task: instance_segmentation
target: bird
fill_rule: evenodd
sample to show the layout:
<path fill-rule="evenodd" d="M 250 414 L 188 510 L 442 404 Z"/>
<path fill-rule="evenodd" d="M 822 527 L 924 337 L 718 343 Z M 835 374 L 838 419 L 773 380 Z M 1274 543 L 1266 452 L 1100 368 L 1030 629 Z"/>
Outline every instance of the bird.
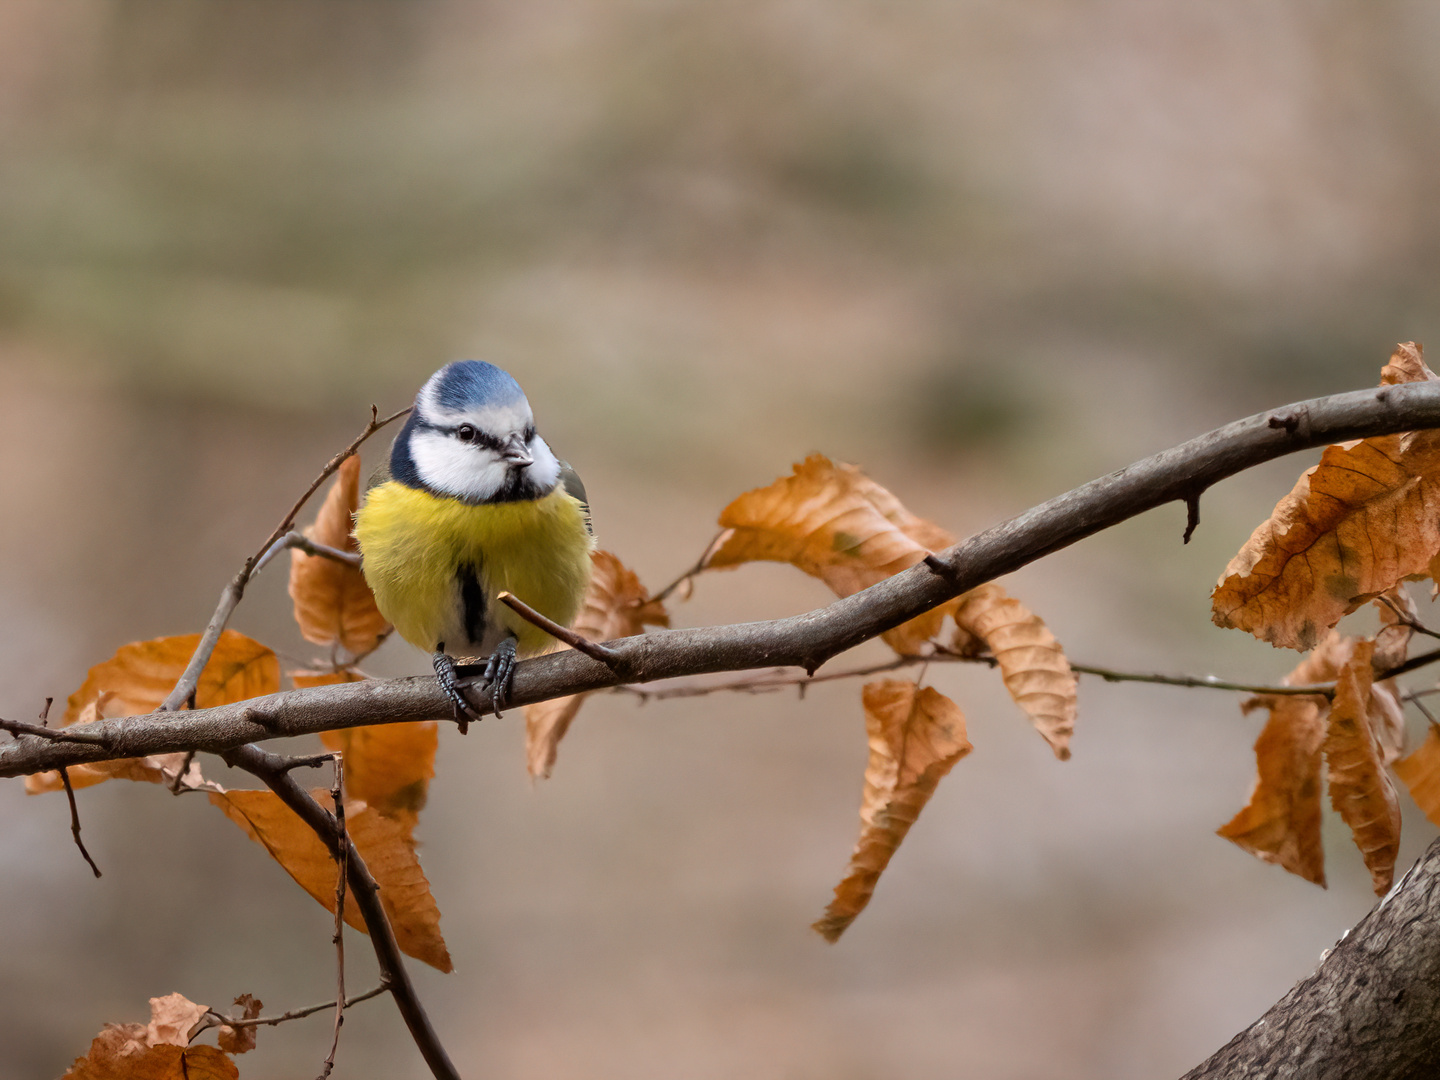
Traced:
<path fill-rule="evenodd" d="M 584 484 L 537 433 L 531 406 L 517 381 L 502 368 L 480 360 L 458 360 L 439 369 L 420 388 L 409 416 L 393 442 L 387 462 L 377 469 L 355 518 L 354 534 L 361 554 L 361 569 L 381 612 L 405 641 L 431 654 L 436 677 L 453 707 L 461 733 L 478 714 L 463 693 L 462 680 L 478 674 L 491 690 L 495 714 L 508 705 L 517 657 L 538 654 L 555 646 L 556 639 L 497 599 L 505 591 L 560 625 L 569 626 L 580 609 L 590 574 L 594 541 Z"/>

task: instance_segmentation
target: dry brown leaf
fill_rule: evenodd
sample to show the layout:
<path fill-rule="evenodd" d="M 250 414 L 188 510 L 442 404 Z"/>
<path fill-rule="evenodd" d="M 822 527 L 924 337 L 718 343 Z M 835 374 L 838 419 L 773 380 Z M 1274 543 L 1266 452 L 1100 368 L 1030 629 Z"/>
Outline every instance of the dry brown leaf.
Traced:
<path fill-rule="evenodd" d="M 1376 676 L 1399 665 L 1407 659 L 1409 646 L 1415 632 L 1413 628 L 1419 621 L 1419 609 L 1402 583 L 1376 597 L 1373 602 L 1382 625 L 1375 636 L 1376 648 L 1372 663 Z"/>
<path fill-rule="evenodd" d="M 780 478 L 771 485 L 742 494 L 722 511 L 719 521 L 725 530 L 715 541 L 703 562 L 706 569 L 730 568 L 751 561 L 784 561 L 823 581 L 837 596 L 846 597 L 919 563 L 929 551 L 949 546 L 954 538 L 939 526 L 910 514 L 892 494 L 848 464 L 837 465 L 819 454 L 794 466 L 793 475 Z M 916 655 L 939 632 L 944 619 L 959 601 L 953 600 L 883 634 L 884 640 L 901 655 Z"/>
<path fill-rule="evenodd" d="M 572 626 L 576 633 L 590 641 L 601 642 L 642 634 L 647 625 L 669 627 L 669 615 L 660 601 L 653 600 L 637 576 L 609 551 L 597 550 L 592 553 L 592 573 L 581 608 Z M 551 773 L 561 741 L 588 694 L 579 694 L 548 700 L 525 707 L 527 769 L 533 778 L 547 778 Z"/>
<path fill-rule="evenodd" d="M 85 1058 L 77 1059 L 62 1080 L 239 1080 L 238 1069 L 225 1053 L 214 1047 L 203 1045 L 185 1048 L 169 1045 L 146 1047 L 120 1048 L 126 1041 L 112 1034 L 118 1029 L 109 1025 L 93 1042 L 89 1053 Z"/>
<path fill-rule="evenodd" d="M 392 817 L 413 831 L 428 796 L 428 782 L 434 775 L 434 759 L 438 744 L 438 725 L 434 720 L 370 726 L 320 733 L 326 748 L 344 753 L 344 781 L 346 794 L 367 804 L 385 816 Z M 299 688 L 364 681 L 367 677 L 351 668 L 331 671 L 296 670 L 287 673 Z"/>
<path fill-rule="evenodd" d="M 1212 595 L 1214 623 L 1244 630 L 1278 646 L 1309 649 L 1348 612 L 1409 577 L 1426 573 L 1440 551 L 1440 520 L 1431 510 L 1440 500 L 1440 431 L 1417 431 L 1328 446 L 1319 464 L 1306 472 L 1230 563 Z M 1419 359 L 1419 346 L 1401 345 L 1384 372 L 1388 382 L 1435 378 Z"/>
<path fill-rule="evenodd" d="M 1415 752 L 1395 763 L 1394 772 L 1406 785 L 1414 802 L 1432 823 L 1440 826 L 1440 732 L 1431 724 L 1424 741 Z"/>
<path fill-rule="evenodd" d="M 346 805 L 346 821 L 350 836 L 380 887 L 380 897 L 402 951 L 447 973 L 453 967 L 439 928 L 439 912 L 417 857 L 408 828 L 358 801 Z M 310 828 L 271 791 L 230 791 L 210 794 L 210 800 L 276 859 L 294 880 L 327 909 L 334 912 L 336 867 L 324 845 Z M 353 927 L 364 932 L 364 923 L 353 903 L 346 903 L 345 920 Z M 329 793 L 322 790 L 315 793 L 317 799 L 328 803 Z"/>
<path fill-rule="evenodd" d="M 69 697 L 61 726 L 98 719 L 147 714 L 158 708 L 180 679 L 201 637 L 193 634 L 130 643 L 117 650 L 113 657 L 91 668 L 83 685 Z M 279 663 L 271 649 L 233 630 L 223 631 L 196 688 L 196 707 L 207 708 L 275 692 L 279 689 Z M 112 778 L 168 783 L 186 755 L 171 754 L 70 767 L 72 787 L 86 787 Z M 63 789 L 58 771 L 27 775 L 25 789 L 32 794 Z M 192 763 L 192 775 L 199 778 L 198 767 Z"/>
<path fill-rule="evenodd" d="M 1326 886 L 1321 831 L 1321 749 L 1324 739 L 1323 698 L 1273 695 L 1245 702 L 1245 711 L 1262 704 L 1270 710 L 1269 718 L 1254 746 L 1259 772 L 1247 806 L 1217 832 L 1250 853 L 1322 887 Z"/>
<path fill-rule="evenodd" d="M 1330 705 L 1324 696 L 1264 695 L 1250 699 L 1241 706 L 1246 713 L 1263 706 L 1271 714 L 1255 745 L 1258 773 L 1248 804 L 1230 821 L 1216 832 L 1261 859 L 1324 887 L 1325 881 L 1321 825 L 1321 752 L 1325 734 L 1324 717 Z M 1354 650 L 1355 640 L 1332 631 L 1321 645 L 1304 658 L 1283 681 L 1288 686 L 1307 686 L 1333 681 Z"/>
<path fill-rule="evenodd" d="M 1372 685 L 1368 701 L 1368 716 L 1374 736 L 1381 751 L 1383 765 L 1392 766 L 1404 755 L 1406 744 L 1405 717 L 1400 695 L 1402 691 L 1393 679 Z"/>
<path fill-rule="evenodd" d="M 1069 741 L 1073 733 L 1077 709 L 1077 683 L 1058 641 L 1041 619 L 995 584 L 990 582 L 962 595 L 954 612 L 956 627 L 956 651 L 964 652 L 974 638 L 983 641 L 998 662 L 1007 690 L 1062 761 L 1070 757 Z"/>
<path fill-rule="evenodd" d="M 548 779 L 556 762 L 559 743 L 567 733 L 588 693 L 584 693 L 552 699 L 526 706 L 524 710 L 527 770 L 533 779 Z"/>
<path fill-rule="evenodd" d="M 182 995 L 176 993 L 150 1000 L 151 1018 L 149 1024 L 108 1025 L 93 1041 L 88 1056 L 76 1060 L 65 1076 L 69 1080 L 238 1080 L 238 1070 L 222 1051 L 206 1046 L 188 1047 L 189 1033 L 208 1012 L 208 1007 L 191 1002 Z"/>
<path fill-rule="evenodd" d="M 1393 385 L 1421 381 L 1435 381 L 1439 377 L 1424 363 L 1422 346 L 1416 342 L 1398 344 L 1395 352 L 1382 370 L 1381 385 Z"/>
<path fill-rule="evenodd" d="M 177 992 L 163 997 L 150 999 L 151 1011 L 151 1020 L 147 1028 L 147 1040 L 149 1045 L 170 1044 L 178 1046 L 187 1046 L 190 1040 L 189 1033 L 209 1010 L 207 1006 L 194 1003 Z"/>
<path fill-rule="evenodd" d="M 426 802 L 429 782 L 435 773 L 434 761 L 438 743 L 438 724 L 433 720 L 358 727 L 322 733 L 321 738 L 327 749 L 342 751 L 344 760 L 344 785 L 347 796 L 365 802 L 371 809 L 400 823 L 412 832 Z"/>
<path fill-rule="evenodd" d="M 963 714 L 955 703 L 931 687 L 919 688 L 912 682 L 886 679 L 868 684 L 862 689 L 870 751 L 861 806 L 861 832 L 844 879 L 836 886 L 834 898 L 813 928 L 833 943 L 868 904 L 878 879 L 941 779 L 972 748 L 967 738 Z"/>
<path fill-rule="evenodd" d="M 255 1049 L 258 1027 L 254 1025 L 236 1028 L 223 1024 L 219 1029 L 217 1041 L 220 1049 L 231 1054 L 245 1053 Z M 240 1008 L 242 1019 L 254 1019 L 258 1017 L 263 1007 L 263 1001 L 247 993 L 235 998 L 233 1003 Z"/>
<path fill-rule="evenodd" d="M 289 591 L 294 603 L 294 616 L 304 638 L 319 645 L 339 644 L 356 657 L 371 652 L 389 631 L 388 621 L 381 615 L 361 570 L 322 556 L 313 556 L 292 548 Z M 314 542 L 345 551 L 359 551 L 352 534 L 353 516 L 359 504 L 360 457 L 352 455 L 342 463 L 313 525 L 303 531 Z"/>
<path fill-rule="evenodd" d="M 1368 713 L 1372 676 L 1373 641 L 1357 642 L 1350 661 L 1341 669 L 1329 717 L 1324 745 L 1332 805 L 1350 827 L 1355 842 L 1371 874 L 1375 892 L 1382 896 L 1390 887 L 1399 844 L 1400 816 L 1394 789 L 1385 770 Z"/>
<path fill-rule="evenodd" d="M 592 573 L 581 607 L 573 624 L 573 629 L 588 640 L 601 642 L 645 633 L 645 626 L 669 627 L 670 618 L 662 602 L 653 600 L 635 573 L 625 566 L 618 557 L 607 551 L 597 550 L 592 553 Z"/>

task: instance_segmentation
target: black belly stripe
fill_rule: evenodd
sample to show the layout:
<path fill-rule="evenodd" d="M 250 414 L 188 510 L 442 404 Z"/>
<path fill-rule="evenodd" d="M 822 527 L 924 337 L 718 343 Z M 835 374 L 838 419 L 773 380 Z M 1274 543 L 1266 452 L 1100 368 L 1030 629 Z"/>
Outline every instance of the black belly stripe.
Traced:
<path fill-rule="evenodd" d="M 480 580 L 480 573 L 478 567 L 472 563 L 464 563 L 457 569 L 456 576 L 461 598 L 464 627 L 471 644 L 478 644 L 484 639 L 487 608 L 485 593 Z"/>

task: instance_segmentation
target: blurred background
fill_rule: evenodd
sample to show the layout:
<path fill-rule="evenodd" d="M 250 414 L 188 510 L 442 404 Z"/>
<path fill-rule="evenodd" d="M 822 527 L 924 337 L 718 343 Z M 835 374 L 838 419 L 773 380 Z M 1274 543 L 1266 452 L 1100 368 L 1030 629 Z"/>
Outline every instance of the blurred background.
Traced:
<path fill-rule="evenodd" d="M 1359 3 L 879 1 L 441 0 L 5 0 L 0 23 L 0 716 L 27 720 L 125 641 L 201 629 L 222 586 L 374 404 L 393 411 L 444 361 L 483 356 L 517 375 L 550 442 L 586 476 L 600 539 L 656 589 L 694 562 L 723 504 L 814 450 L 858 463 L 918 512 L 962 535 L 1211 427 L 1292 399 L 1373 385 L 1395 341 L 1434 338 L 1440 289 L 1438 9 L 1412 0 Z M 1178 1076 L 1259 1016 L 1374 902 L 1343 825 L 1327 820 L 1328 892 L 1259 863 L 1212 833 L 1246 801 L 1259 722 L 1226 694 L 1083 681 L 1074 760 L 1057 763 L 987 670 L 930 670 L 967 712 L 974 745 L 913 830 L 866 912 L 836 947 L 810 932 L 851 852 L 865 753 L 858 684 L 833 684 L 795 698 L 731 696 L 639 706 L 616 695 L 587 703 L 548 783 L 526 779 L 519 714 L 443 738 L 420 838 L 457 972 L 415 974 L 442 1037 L 466 1075 L 502 1078 L 1106 1078 Z M 176 991 L 216 1007 L 251 991 L 274 1012 L 326 1000 L 333 984 L 330 917 L 206 802 L 118 781 L 79 793 L 86 838 L 106 876 L 95 882 L 69 840 L 64 799 L 0 783 L 0 1078 L 58 1077 L 106 1021 L 145 1020 L 148 997 Z M 1294 658 L 1209 622 L 1207 593 L 1225 563 L 1315 454 L 1259 469 L 1207 493 L 1198 536 L 1182 548 L 1183 509 L 1170 506 L 1049 558 L 1006 581 L 1085 663 L 1275 681 Z M 825 603 L 822 587 L 780 566 L 701 580 L 678 626 L 780 616 Z M 376 1000 L 347 1016 L 336 1076 L 426 1076 L 393 1007 Z M 242 1075 L 283 1078 L 319 1068 L 331 1027 L 322 1017 L 263 1031 Z M 233 623 L 300 666 L 312 654 L 291 623 L 282 573 L 259 577 Z M 426 671 L 426 659 L 395 640 L 369 666 L 380 675 Z M 350 986 L 373 983 L 365 942 L 352 937 Z M 1402 869 L 1434 834 L 1409 813 Z"/>

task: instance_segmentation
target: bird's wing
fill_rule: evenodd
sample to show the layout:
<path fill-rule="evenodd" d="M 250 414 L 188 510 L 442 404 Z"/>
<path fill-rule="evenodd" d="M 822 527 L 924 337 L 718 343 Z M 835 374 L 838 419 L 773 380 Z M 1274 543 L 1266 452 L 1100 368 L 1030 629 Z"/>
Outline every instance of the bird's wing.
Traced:
<path fill-rule="evenodd" d="M 389 481 L 393 478 L 390 466 L 390 456 L 387 452 L 383 457 L 368 479 L 365 490 L 367 491 Z"/>
<path fill-rule="evenodd" d="M 562 460 L 560 482 L 567 494 L 576 499 L 581 505 L 587 530 L 593 538 L 594 534 L 587 494 L 583 483 L 578 475 L 570 465 Z"/>

